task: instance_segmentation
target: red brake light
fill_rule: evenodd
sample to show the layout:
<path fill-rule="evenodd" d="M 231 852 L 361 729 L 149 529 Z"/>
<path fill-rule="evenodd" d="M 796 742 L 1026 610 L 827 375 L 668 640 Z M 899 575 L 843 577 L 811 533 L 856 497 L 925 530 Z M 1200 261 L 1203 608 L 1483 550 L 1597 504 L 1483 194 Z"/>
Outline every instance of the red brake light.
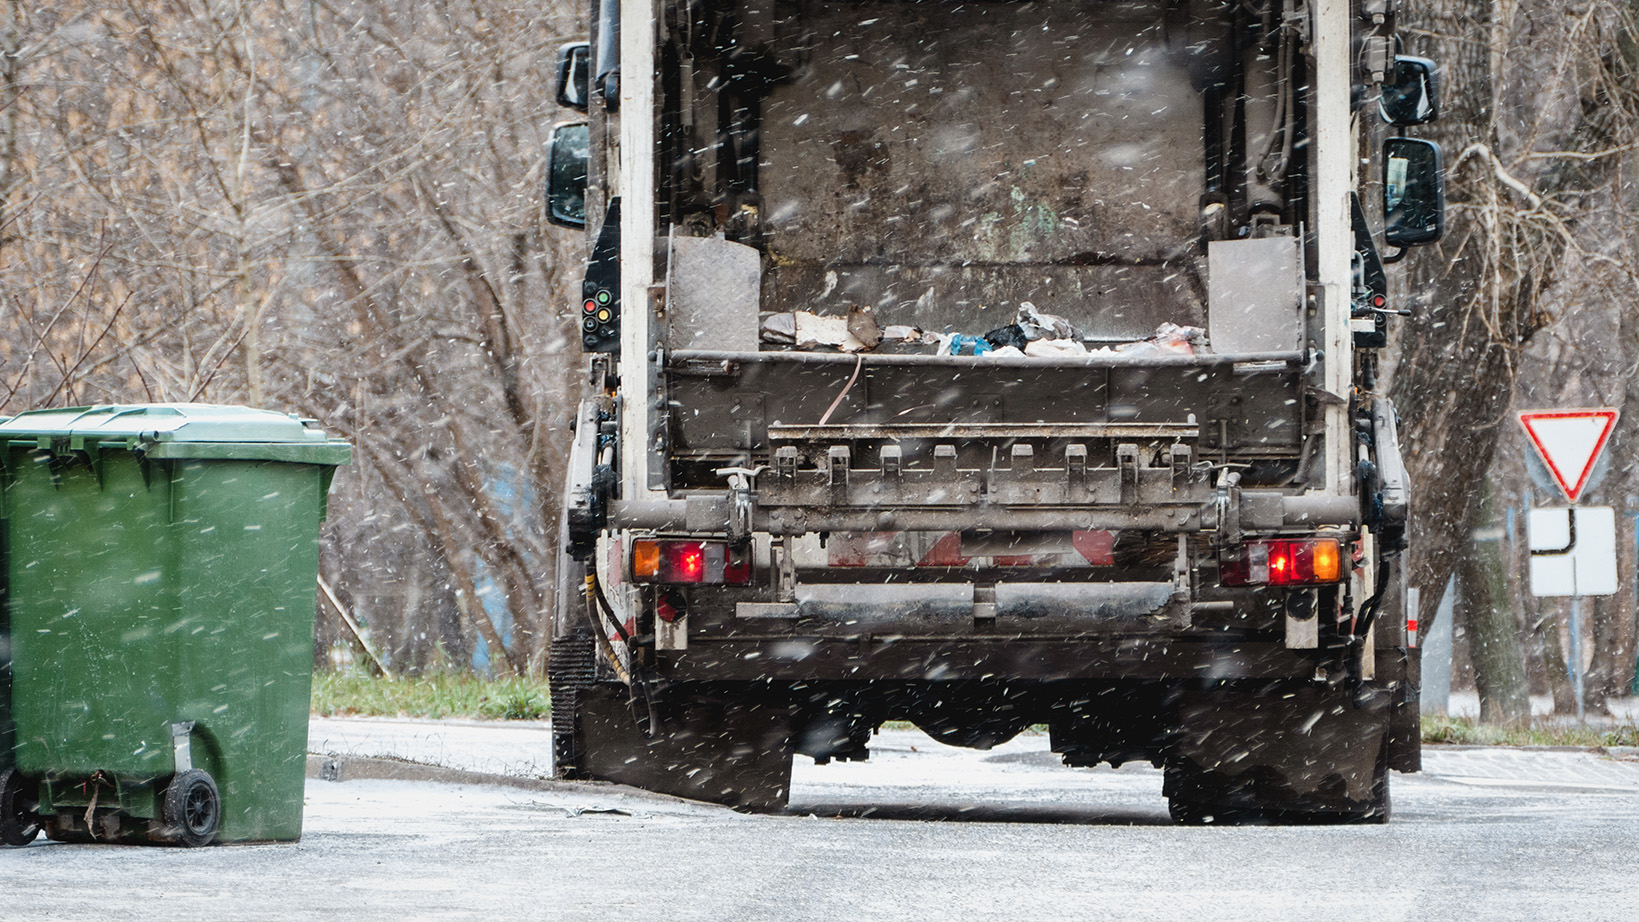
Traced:
<path fill-rule="evenodd" d="M 1295 577 L 1294 554 L 1290 542 L 1269 542 L 1267 574 L 1269 584 L 1278 585 L 1292 582 Z"/>
<path fill-rule="evenodd" d="M 699 583 L 704 581 L 705 567 L 704 553 L 699 542 L 663 542 L 661 546 L 663 558 L 660 581 L 668 583 Z"/>

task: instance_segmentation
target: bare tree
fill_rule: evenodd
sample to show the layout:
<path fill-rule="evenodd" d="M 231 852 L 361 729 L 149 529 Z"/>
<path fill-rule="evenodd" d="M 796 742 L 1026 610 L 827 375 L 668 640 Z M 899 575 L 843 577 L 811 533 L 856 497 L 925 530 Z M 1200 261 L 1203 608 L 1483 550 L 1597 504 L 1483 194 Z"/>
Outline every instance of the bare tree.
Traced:
<path fill-rule="evenodd" d="M 1440 59 L 1447 73 L 1444 121 L 1435 133 L 1448 152 L 1451 228 L 1436 257 L 1417 260 L 1412 276 L 1416 316 L 1403 329 L 1392 391 L 1405 416 L 1409 465 L 1420 488 L 1414 521 L 1411 582 L 1424 588 L 1420 623 L 1432 624 L 1441 587 L 1460 564 L 1469 535 L 1479 520 L 1484 485 L 1509 417 L 1510 400 L 1524 347 L 1554 318 L 1555 304 L 1546 294 L 1572 265 L 1608 260 L 1597 242 L 1610 224 L 1590 217 L 1620 178 L 1622 158 L 1639 136 L 1631 52 L 1635 31 L 1629 3 L 1610 0 L 1569 3 L 1433 0 L 1404 9 L 1413 26 L 1410 50 Z M 1512 615 L 1496 608 L 1468 613 L 1505 647 L 1514 630 Z M 1496 716 L 1518 720 L 1523 697 L 1509 689 Z M 1506 651 L 1508 675 L 1523 676 L 1513 661 L 1523 657 L 1516 646 Z M 1610 213 L 1628 234 L 1635 226 L 1627 213 Z"/>
<path fill-rule="evenodd" d="M 201 401 L 263 405 L 311 415 L 358 445 L 357 462 L 335 481 L 323 563 L 330 581 L 397 660 L 414 668 L 466 664 L 477 647 L 503 672 L 538 668 L 552 591 L 562 433 L 571 413 L 578 357 L 562 304 L 567 272 L 578 260 L 541 231 L 539 190 L 546 133 L 560 115 L 549 102 L 555 50 L 572 24 L 567 5 L 428 4 L 399 0 L 178 0 L 63 3 L 45 11 L 7 0 L 0 75 L 0 319 L 0 375 L 8 411 L 71 402 Z"/>

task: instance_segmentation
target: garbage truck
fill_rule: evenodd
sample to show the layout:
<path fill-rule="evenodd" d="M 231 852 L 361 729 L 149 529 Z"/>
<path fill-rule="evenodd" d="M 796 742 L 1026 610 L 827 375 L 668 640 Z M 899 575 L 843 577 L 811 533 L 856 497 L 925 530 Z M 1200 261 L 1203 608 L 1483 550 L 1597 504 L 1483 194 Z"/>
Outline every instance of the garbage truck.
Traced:
<path fill-rule="evenodd" d="M 885 722 L 909 722 L 943 744 L 984 749 L 1041 731 L 1069 767 L 1144 760 L 1162 769 L 1171 815 L 1180 822 L 1382 822 L 1389 816 L 1389 773 L 1419 767 L 1416 649 L 1399 601 L 1410 489 L 1377 362 L 1405 298 L 1391 264 L 1444 229 L 1440 148 L 1410 131 L 1438 114 L 1436 65 L 1405 53 L 1393 0 L 592 0 L 586 39 L 561 49 L 557 101 L 584 114 L 553 130 L 543 199 L 551 223 L 584 231 L 589 257 L 575 305 L 589 389 L 575 416 L 564 498 L 561 576 L 549 660 L 555 770 L 761 811 L 787 805 L 793 759 L 863 760 Z"/>

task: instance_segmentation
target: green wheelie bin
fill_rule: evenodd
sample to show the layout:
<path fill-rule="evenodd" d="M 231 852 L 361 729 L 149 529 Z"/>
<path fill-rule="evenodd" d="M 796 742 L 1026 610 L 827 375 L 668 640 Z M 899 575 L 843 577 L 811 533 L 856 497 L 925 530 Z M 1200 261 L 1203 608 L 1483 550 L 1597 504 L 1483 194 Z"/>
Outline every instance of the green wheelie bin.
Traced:
<path fill-rule="evenodd" d="M 0 621 L 0 840 L 25 845 L 42 830 L 53 839 L 206 845 L 212 842 L 291 841 L 300 838 L 311 678 L 319 531 L 334 470 L 350 459 L 349 445 L 290 415 L 238 407 L 191 405 L 140 405 L 38 410 L 0 422 L 0 473 L 4 483 L 0 537 L 5 605 Z"/>

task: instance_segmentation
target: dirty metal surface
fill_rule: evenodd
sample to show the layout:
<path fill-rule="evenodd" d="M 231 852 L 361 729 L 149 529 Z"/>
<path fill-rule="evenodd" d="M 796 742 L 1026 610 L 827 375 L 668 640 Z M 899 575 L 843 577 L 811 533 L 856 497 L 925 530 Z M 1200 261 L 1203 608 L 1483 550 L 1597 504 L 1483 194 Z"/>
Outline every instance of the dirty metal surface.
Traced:
<path fill-rule="evenodd" d="M 1195 256 L 1198 204 L 1205 182 L 1202 94 L 1190 83 L 1188 34 L 1160 3 L 813 5 L 800 5 L 801 18 L 779 23 L 777 58 L 793 65 L 790 78 L 772 88 L 762 107 L 759 171 L 771 257 L 763 304 L 766 310 L 828 309 L 861 303 L 875 305 L 883 322 L 978 333 L 1007 324 L 1021 300 L 1064 316 L 1095 338 L 1147 338 L 1161 321 L 1202 325 L 1204 312 Z"/>

